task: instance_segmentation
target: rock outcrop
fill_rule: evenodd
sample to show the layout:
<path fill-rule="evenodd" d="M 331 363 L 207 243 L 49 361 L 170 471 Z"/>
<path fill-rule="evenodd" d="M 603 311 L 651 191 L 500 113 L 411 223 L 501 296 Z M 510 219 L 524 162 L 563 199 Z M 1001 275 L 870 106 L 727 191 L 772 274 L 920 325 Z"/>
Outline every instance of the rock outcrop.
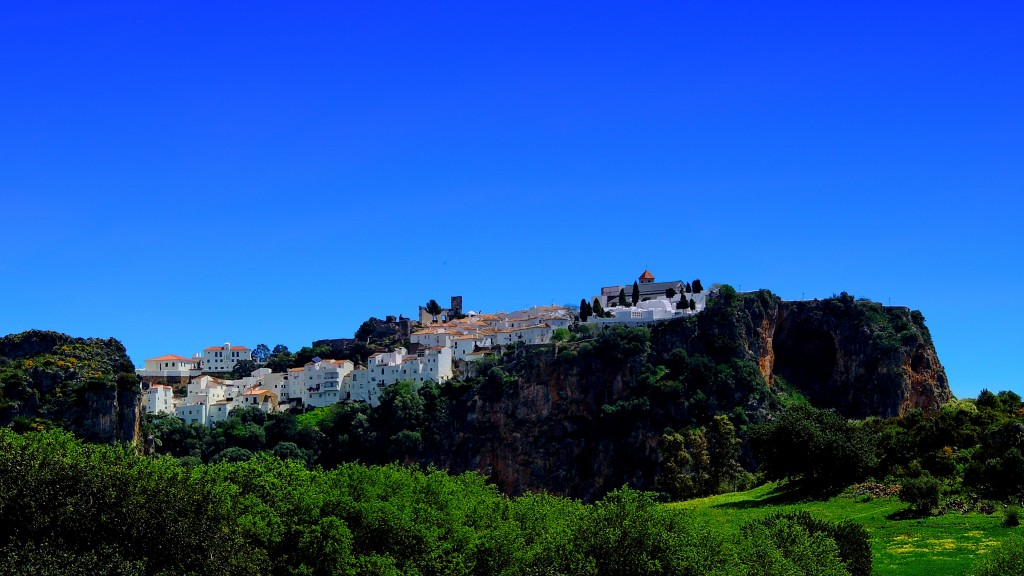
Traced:
<path fill-rule="evenodd" d="M 42 421 L 53 422 L 71 430 L 84 439 L 95 442 L 138 442 L 141 419 L 141 393 L 133 365 L 123 345 L 115 339 L 75 338 L 57 332 L 33 330 L 0 338 L 0 424 L 27 427 L 42 425 Z"/>

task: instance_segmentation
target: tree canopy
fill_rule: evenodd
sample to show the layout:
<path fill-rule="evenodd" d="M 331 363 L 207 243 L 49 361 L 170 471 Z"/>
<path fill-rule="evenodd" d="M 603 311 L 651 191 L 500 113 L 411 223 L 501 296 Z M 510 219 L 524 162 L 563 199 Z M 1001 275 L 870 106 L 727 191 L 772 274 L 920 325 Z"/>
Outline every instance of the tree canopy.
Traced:
<path fill-rule="evenodd" d="M 430 299 L 424 308 L 425 311 L 433 317 L 433 321 L 436 322 L 437 321 L 437 317 L 443 313 L 443 309 L 438 302 L 434 299 Z"/>
<path fill-rule="evenodd" d="M 863 427 L 832 412 L 801 404 L 793 404 L 777 415 L 776 419 L 751 427 L 748 437 L 751 449 L 767 479 L 789 479 L 801 487 L 813 492 L 831 492 L 863 479 L 874 464 L 874 444 L 872 436 L 864 431 Z"/>

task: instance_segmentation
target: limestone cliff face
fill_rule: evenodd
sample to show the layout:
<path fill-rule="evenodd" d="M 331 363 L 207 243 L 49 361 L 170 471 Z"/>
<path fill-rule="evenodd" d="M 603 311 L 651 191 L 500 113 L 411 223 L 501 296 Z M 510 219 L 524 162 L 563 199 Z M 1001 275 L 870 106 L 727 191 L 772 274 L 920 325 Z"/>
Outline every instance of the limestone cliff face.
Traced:
<path fill-rule="evenodd" d="M 771 350 L 774 357 L 771 372 L 780 375 L 803 392 L 814 404 L 833 408 L 850 417 L 882 416 L 888 417 L 900 415 L 913 408 L 934 411 L 953 398 L 945 372 L 939 360 L 921 314 L 903 307 L 883 307 L 877 303 L 857 302 L 841 297 L 835 300 L 784 303 L 780 304 Z"/>
<path fill-rule="evenodd" d="M 95 442 L 137 442 L 141 420 L 141 394 L 132 364 L 123 345 L 115 339 L 75 338 L 56 332 L 34 330 L 0 338 L 0 426 L 19 422 L 26 426 L 36 418 L 58 423 L 87 440 Z"/>
<path fill-rule="evenodd" d="M 433 463 L 457 472 L 477 469 L 510 495 L 534 490 L 592 500 L 624 484 L 652 490 L 658 465 L 657 440 L 667 426 L 677 429 L 710 419 L 712 411 L 744 410 L 753 421 L 771 405 L 774 386 L 798 390 L 817 406 L 830 407 L 849 417 L 894 416 L 916 407 L 931 411 L 953 398 L 921 314 L 846 297 L 812 302 L 784 302 L 767 291 L 752 294 L 720 296 L 698 317 L 652 325 L 649 342 L 633 342 L 602 348 L 605 344 L 531 348 L 519 351 L 508 366 L 493 368 L 482 385 L 451 404 L 451 413 L 440 433 L 441 441 L 418 456 L 422 464 Z M 681 380 L 700 378 L 699 370 L 672 372 L 680 350 L 711 365 L 716 376 L 707 382 L 718 390 L 696 390 Z M 721 389 L 730 376 L 739 383 Z M 653 366 L 669 366 L 668 373 Z"/>
<path fill-rule="evenodd" d="M 632 358 L 617 366 L 587 364 L 559 361 L 552 347 L 538 347 L 526 354 L 521 373 L 502 390 L 485 389 L 454 405 L 446 443 L 422 459 L 456 471 L 476 470 L 486 475 L 508 494 L 536 491 L 593 499 L 626 483 L 636 486 L 649 486 L 656 468 L 658 435 L 653 432 L 651 418 L 611 417 L 602 407 L 631 397 L 639 358 Z"/>
<path fill-rule="evenodd" d="M 785 302 L 767 291 L 717 299 L 694 323 L 669 322 L 652 327 L 652 346 L 663 356 L 673 348 L 682 347 L 693 353 L 706 354 L 718 360 L 737 358 L 755 362 L 768 385 L 779 376 L 806 395 L 816 406 L 832 408 L 851 418 L 898 416 L 913 408 L 934 411 L 953 397 L 922 315 L 905 307 L 887 307 L 846 295 L 825 300 Z"/>

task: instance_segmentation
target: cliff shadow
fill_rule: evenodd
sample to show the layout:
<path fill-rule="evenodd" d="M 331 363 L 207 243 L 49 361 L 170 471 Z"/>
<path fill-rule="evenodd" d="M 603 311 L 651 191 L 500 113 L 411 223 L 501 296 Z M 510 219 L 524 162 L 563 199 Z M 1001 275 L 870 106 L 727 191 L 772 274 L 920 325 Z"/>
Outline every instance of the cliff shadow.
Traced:
<path fill-rule="evenodd" d="M 786 485 L 781 485 L 776 487 L 763 497 L 755 499 L 731 502 L 714 505 L 713 508 L 734 509 L 744 509 L 759 508 L 771 505 L 780 505 L 800 503 L 808 500 L 810 496 L 807 491 L 799 489 L 798 487 Z"/>

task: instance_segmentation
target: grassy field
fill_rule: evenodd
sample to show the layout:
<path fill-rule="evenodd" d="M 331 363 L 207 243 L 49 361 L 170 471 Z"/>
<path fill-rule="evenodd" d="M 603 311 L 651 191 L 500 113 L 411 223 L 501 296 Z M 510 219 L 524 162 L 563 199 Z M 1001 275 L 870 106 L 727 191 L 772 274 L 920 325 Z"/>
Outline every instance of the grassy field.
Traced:
<path fill-rule="evenodd" d="M 863 524 L 871 533 L 874 562 L 874 574 L 881 576 L 894 575 L 919 575 L 936 576 L 965 574 L 984 555 L 1016 530 L 1024 531 L 1024 528 L 1002 528 L 1002 514 L 948 514 L 941 516 L 913 519 L 901 519 L 892 515 L 907 507 L 894 497 L 876 498 L 843 494 L 826 501 L 793 502 L 777 492 L 775 484 L 769 484 L 750 491 L 703 498 L 669 505 L 674 508 L 691 510 L 714 525 L 726 530 L 737 531 L 745 521 L 777 512 L 805 510 L 818 517 L 834 521 L 849 519 Z"/>

